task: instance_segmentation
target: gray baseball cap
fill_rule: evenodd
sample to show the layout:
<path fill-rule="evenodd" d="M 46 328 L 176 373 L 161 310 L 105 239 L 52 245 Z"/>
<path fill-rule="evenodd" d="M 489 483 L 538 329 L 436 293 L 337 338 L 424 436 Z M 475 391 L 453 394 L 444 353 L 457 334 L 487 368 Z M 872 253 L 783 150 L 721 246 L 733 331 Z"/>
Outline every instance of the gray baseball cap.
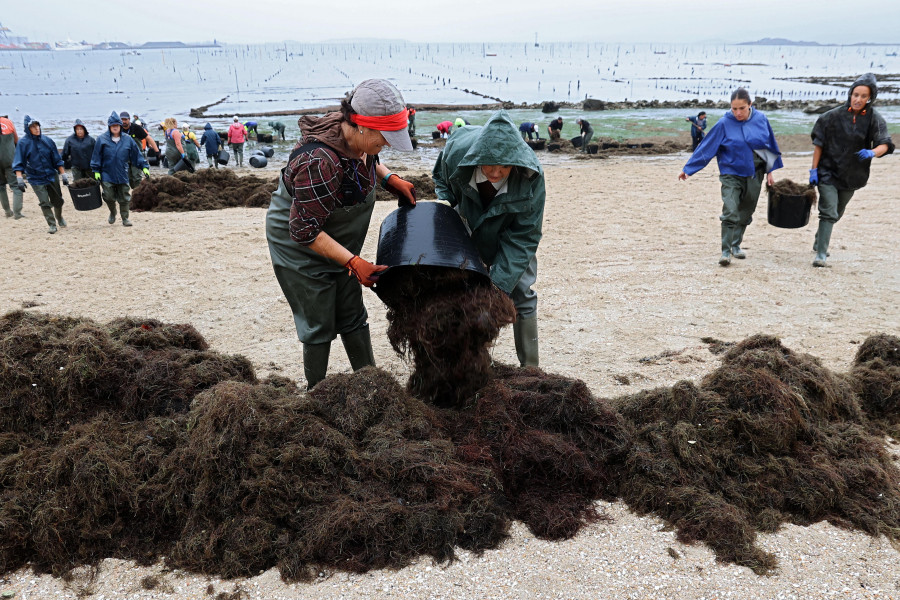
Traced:
<path fill-rule="evenodd" d="M 359 123 L 363 125 L 380 131 L 389 145 L 393 148 L 400 151 L 412 151 L 413 147 L 407 130 L 408 120 L 405 102 L 399 90 L 389 81 L 382 79 L 369 79 L 359 84 L 352 92 L 350 102 L 352 110 L 362 117 L 395 117 L 391 119 L 386 119 L 381 123 Z"/>

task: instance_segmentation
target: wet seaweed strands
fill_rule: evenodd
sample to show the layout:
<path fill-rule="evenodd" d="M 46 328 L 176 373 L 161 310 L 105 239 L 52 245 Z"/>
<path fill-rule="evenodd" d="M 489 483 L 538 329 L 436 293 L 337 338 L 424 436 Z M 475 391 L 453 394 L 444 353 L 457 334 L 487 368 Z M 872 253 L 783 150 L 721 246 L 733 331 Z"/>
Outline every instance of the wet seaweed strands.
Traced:
<path fill-rule="evenodd" d="M 131 209 L 140 211 L 177 212 L 212 210 L 235 207 L 268 207 L 271 195 L 277 187 L 277 178 L 269 179 L 250 175 L 241 177 L 228 169 L 204 169 L 193 173 L 179 172 L 172 176 L 166 175 L 144 181 L 132 191 Z"/>
<path fill-rule="evenodd" d="M 18 311 L 0 317 L 0 574 L 26 566 L 57 574 L 110 557 L 150 564 L 164 557 L 169 566 L 228 577 L 247 576 L 276 566 L 286 580 L 310 580 L 320 573 L 402 567 L 423 554 L 441 562 L 452 560 L 458 547 L 481 553 L 505 540 L 512 519 L 521 520 L 542 539 L 565 539 L 602 517 L 594 501 L 620 499 L 637 512 L 658 515 L 676 530 L 681 541 L 707 543 L 719 558 L 765 573 L 777 567 L 775 558 L 755 545 L 756 532 L 776 530 L 782 523 L 808 524 L 823 521 L 896 540 L 900 537 L 900 474 L 885 445 L 883 431 L 898 427 L 897 391 L 900 387 L 900 338 L 884 335 L 870 337 L 861 346 L 850 373 L 831 373 L 814 357 L 794 353 L 770 336 L 754 336 L 727 350 L 721 366 L 697 384 L 684 382 L 611 400 L 594 398 L 583 382 L 533 369 L 495 366 L 490 380 L 459 408 L 440 408 L 412 396 L 388 373 L 372 368 L 328 377 L 307 394 L 286 378 L 257 379 L 247 359 L 214 353 L 193 327 L 131 317 L 101 325 L 89 320 Z"/>

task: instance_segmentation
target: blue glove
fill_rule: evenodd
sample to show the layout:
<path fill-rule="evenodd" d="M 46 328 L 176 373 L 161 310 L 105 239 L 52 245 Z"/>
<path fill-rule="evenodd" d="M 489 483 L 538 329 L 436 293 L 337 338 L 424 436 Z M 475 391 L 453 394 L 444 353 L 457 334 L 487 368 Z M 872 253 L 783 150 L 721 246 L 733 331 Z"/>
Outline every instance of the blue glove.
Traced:
<path fill-rule="evenodd" d="M 187 159 L 186 153 L 182 153 L 180 158 Z"/>
<path fill-rule="evenodd" d="M 16 177 L 17 183 L 17 185 L 20 191 L 24 192 L 26 190 L 26 186 L 24 178 L 22 176 L 18 176 Z"/>
<path fill-rule="evenodd" d="M 814 168 L 809 170 L 809 185 L 817 185 L 819 181 L 818 174 L 818 168 Z"/>
<path fill-rule="evenodd" d="M 858 160 L 862 162 L 863 161 L 874 158 L 875 155 L 873 150 L 867 149 L 863 149 L 856 153 Z"/>

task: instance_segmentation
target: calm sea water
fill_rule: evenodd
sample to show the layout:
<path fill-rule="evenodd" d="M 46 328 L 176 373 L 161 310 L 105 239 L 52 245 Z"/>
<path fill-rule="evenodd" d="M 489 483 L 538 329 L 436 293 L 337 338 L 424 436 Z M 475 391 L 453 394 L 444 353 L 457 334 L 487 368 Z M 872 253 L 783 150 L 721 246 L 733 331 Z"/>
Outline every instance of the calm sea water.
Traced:
<path fill-rule="evenodd" d="M 644 99 L 674 100 L 697 99 L 724 100 L 738 85 L 748 88 L 752 95 L 778 99 L 822 99 L 846 96 L 846 86 L 838 78 L 867 72 L 900 74 L 900 46 L 836 47 L 610 44 L 420 44 L 416 43 L 314 44 L 285 43 L 209 48 L 123 51 L 55 52 L 0 52 L 0 114 L 7 112 L 19 127 L 26 113 L 41 117 L 45 131 L 61 145 L 76 117 L 83 119 L 94 134 L 103 131 L 110 110 L 127 110 L 152 125 L 171 115 L 184 122 L 191 108 L 224 100 L 208 111 L 225 117 L 208 119 L 218 130 L 228 126 L 230 113 L 246 114 L 320 107 L 334 104 L 355 85 L 370 76 L 392 79 L 409 103 L 486 104 L 497 98 L 519 104 L 547 101 L 578 101 L 588 97 L 613 101 Z M 674 135 L 683 130 L 685 111 L 662 109 L 594 112 L 588 116 L 598 134 L 621 139 L 642 135 Z M 435 123 L 462 116 L 475 125 L 485 122 L 487 111 L 418 112 L 419 137 L 428 138 Z M 769 114 L 777 133 L 808 133 L 815 118 L 798 111 L 775 111 Z M 514 120 L 546 123 L 551 118 L 533 109 L 511 110 Z M 562 110 L 567 122 L 564 135 L 575 136 L 578 111 Z M 881 110 L 895 131 L 900 123 L 900 110 L 888 106 Z M 299 132 L 295 117 L 278 117 L 287 124 L 289 137 L 295 139 Z M 795 82 L 795 78 L 825 78 L 825 83 Z M 882 97 L 900 97 L 897 92 L 887 89 Z M 258 117 L 264 131 L 270 118 Z M 199 130 L 207 119 L 192 124 Z"/>

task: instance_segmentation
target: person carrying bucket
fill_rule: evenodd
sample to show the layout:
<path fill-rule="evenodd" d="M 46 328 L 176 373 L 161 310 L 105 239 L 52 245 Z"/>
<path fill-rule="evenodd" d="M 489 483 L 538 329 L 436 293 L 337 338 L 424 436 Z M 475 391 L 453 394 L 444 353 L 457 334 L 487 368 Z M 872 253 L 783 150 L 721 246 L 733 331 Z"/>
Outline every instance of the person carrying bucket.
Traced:
<path fill-rule="evenodd" d="M 584 153 L 588 153 L 588 146 L 594 134 L 594 131 L 590 123 L 585 119 L 576 119 L 576 124 L 580 125 L 580 134 L 582 139 L 580 152 Z"/>
<path fill-rule="evenodd" d="M 64 163 L 70 160 L 72 174 L 74 180 L 78 180 L 92 177 L 92 173 L 90 163 L 95 143 L 95 139 L 88 134 L 86 127 L 81 119 L 76 119 L 73 129 L 74 133 L 68 137 L 64 144 L 62 155 Z"/>
<path fill-rule="evenodd" d="M 535 153 L 520 136 L 518 129 L 505 110 L 493 114 L 484 126 L 465 127 L 455 132 L 437 159 L 432 174 L 438 199 L 449 202 L 461 216 L 484 263 L 489 266 L 490 277 L 494 284 L 510 296 L 516 306 L 517 316 L 513 329 L 516 352 L 521 366 L 539 366 L 537 312 L 537 295 L 532 288 L 537 278 L 536 252 L 542 235 L 542 221 L 546 196 L 543 170 Z"/>
<path fill-rule="evenodd" d="M 200 161 L 199 151 L 200 143 L 195 133 L 191 132 L 191 127 L 189 123 L 183 121 L 182 126 L 182 145 L 188 158 L 194 166 L 198 165 Z"/>
<path fill-rule="evenodd" d="M 812 266 L 819 267 L 827 266 L 828 249 L 834 224 L 841 219 L 854 192 L 867 184 L 872 160 L 894 152 L 895 147 L 892 141 L 884 118 L 872 107 L 877 95 L 877 82 L 873 73 L 867 73 L 856 80 L 850 88 L 847 101 L 842 106 L 832 109 L 819 117 L 812 131 L 813 155 L 809 183 L 818 186 L 819 200 L 819 221 L 813 249 L 816 253 Z"/>
<path fill-rule="evenodd" d="M 402 179 L 376 160 L 379 152 L 387 145 L 398 151 L 413 151 L 407 128 L 407 111 L 401 93 L 386 79 L 369 79 L 359 84 L 341 104 L 341 110 L 320 117 L 304 116 L 299 123 L 303 135 L 293 150 L 279 178 L 279 186 L 272 196 L 266 219 L 266 236 L 276 277 L 292 311 L 297 334 L 303 346 L 303 365 L 308 389 L 326 377 L 331 342 L 340 334 L 353 371 L 375 364 L 361 285 L 372 286 L 386 266 L 373 265 L 359 256 L 367 233 L 375 203 L 375 188 L 378 183 L 406 203 L 415 204 L 415 190 L 412 184 Z"/>
<path fill-rule="evenodd" d="M 22 210 L 23 206 L 23 191 L 18 187 L 15 173 L 12 168 L 16 147 L 19 141 L 18 135 L 13 123 L 8 119 L 8 115 L 0 115 L 0 203 L 7 218 L 13 217 L 17 220 L 23 218 Z M 9 186 L 13 193 L 12 207 L 10 207 L 6 187 Z"/>
<path fill-rule="evenodd" d="M 57 232 L 57 226 L 66 228 L 67 224 L 62 215 L 63 198 L 60 187 L 60 178 L 67 187 L 69 183 L 64 167 L 64 163 L 57 149 L 56 143 L 42 133 L 40 120 L 27 115 L 24 119 L 25 136 L 16 145 L 15 154 L 11 168 L 15 172 L 17 185 L 20 192 L 24 192 L 26 187 L 23 175 L 27 173 L 29 182 L 38 198 L 40 207 L 49 227 L 48 233 L 53 234 Z"/>
<path fill-rule="evenodd" d="M 783 167 L 780 150 L 775 139 L 774 133 L 765 115 L 752 107 L 749 92 L 743 88 L 738 88 L 731 96 L 731 110 L 713 126 L 703 143 L 698 147 L 680 173 L 678 179 L 683 181 L 706 166 L 713 157 L 717 158 L 723 205 L 721 217 L 721 254 L 718 265 L 730 266 L 732 258 L 745 259 L 747 253 L 740 247 L 746 229 L 757 206 L 762 183 L 765 177 L 769 186 L 774 185 L 773 171 Z"/>
<path fill-rule="evenodd" d="M 108 130 L 98 137 L 91 160 L 91 167 L 97 180 L 101 182 L 103 198 L 109 209 L 108 223 L 113 224 L 116 219 L 116 204 L 118 203 L 123 226 L 131 227 L 130 214 L 130 165 L 140 168 L 145 178 L 150 176 L 149 165 L 140 150 L 138 143 L 130 136 L 123 133 L 121 119 L 114 110 L 108 119 Z"/>
<path fill-rule="evenodd" d="M 238 116 L 233 116 L 233 122 L 227 131 L 227 139 L 235 158 L 238 167 L 242 167 L 243 163 L 243 148 L 246 138 L 246 131 L 244 127 L 240 122 Z"/>

